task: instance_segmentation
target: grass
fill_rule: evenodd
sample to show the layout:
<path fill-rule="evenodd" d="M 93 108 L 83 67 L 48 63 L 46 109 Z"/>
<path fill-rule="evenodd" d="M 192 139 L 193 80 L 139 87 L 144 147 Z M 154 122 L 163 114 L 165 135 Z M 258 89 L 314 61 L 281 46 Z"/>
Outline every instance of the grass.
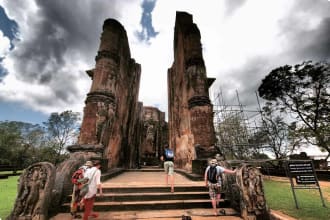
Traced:
<path fill-rule="evenodd" d="M 5 219 L 10 213 L 12 209 L 16 198 L 17 190 L 17 185 L 19 177 L 20 176 L 11 176 L 7 178 L 9 179 L 1 179 L 0 182 L 0 217 L 1 219 Z"/>
<path fill-rule="evenodd" d="M 288 215 L 301 220 L 330 220 L 330 201 L 327 201 L 325 197 L 324 199 L 327 207 L 323 207 L 323 206 L 318 189 L 295 189 L 299 209 L 296 209 L 296 207 L 290 183 L 286 182 L 281 182 L 269 180 L 264 180 L 264 185 L 266 198 L 269 208 L 280 211 Z M 323 196 L 330 191 L 329 189 L 321 188 Z"/>
<path fill-rule="evenodd" d="M 10 175 L 15 173 L 12 171 L 0 171 L 0 175 L 3 174 L 10 174 Z M 22 170 L 17 170 L 16 173 L 18 175 L 20 175 L 22 172 Z"/>

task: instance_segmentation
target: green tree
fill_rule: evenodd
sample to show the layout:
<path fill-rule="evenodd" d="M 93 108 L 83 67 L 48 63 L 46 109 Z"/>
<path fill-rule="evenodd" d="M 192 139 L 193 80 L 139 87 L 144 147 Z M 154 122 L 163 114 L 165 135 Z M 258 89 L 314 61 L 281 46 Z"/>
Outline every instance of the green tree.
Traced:
<path fill-rule="evenodd" d="M 217 132 L 217 138 L 221 153 L 228 159 L 246 159 L 252 157 L 250 156 L 258 150 L 250 144 L 249 139 L 249 132 L 246 124 L 241 114 L 233 113 L 231 114 L 227 114 L 222 120 L 215 128 Z"/>
<path fill-rule="evenodd" d="M 80 114 L 76 112 L 69 111 L 65 111 L 61 113 L 52 113 L 48 119 L 48 121 L 43 123 L 47 132 L 48 141 L 49 147 L 55 151 L 55 154 L 52 162 L 56 164 L 60 162 L 64 159 L 63 156 L 65 153 L 65 148 L 66 146 L 75 142 L 79 132 L 79 126 Z"/>
<path fill-rule="evenodd" d="M 329 138 L 330 130 L 330 65 L 326 62 L 316 62 L 308 61 L 294 66 L 286 65 L 273 70 L 263 79 L 259 89 L 258 87 L 259 96 L 274 103 L 279 110 L 293 114 L 297 121 L 296 132 L 310 143 L 318 146 L 320 149 L 328 152 L 327 159 L 330 155 L 330 140 Z"/>
<path fill-rule="evenodd" d="M 43 143 L 44 132 L 41 126 L 37 124 L 32 124 L 23 122 L 11 121 L 0 122 L 0 162 L 9 164 L 24 168 L 36 161 L 39 158 L 33 157 L 36 148 L 40 147 Z"/>
<path fill-rule="evenodd" d="M 293 152 L 296 146 L 297 145 L 291 145 L 289 140 L 290 134 L 290 128 L 281 115 L 281 113 L 277 113 L 273 107 L 271 102 L 267 102 L 265 106 L 262 108 L 261 115 L 261 131 L 264 135 L 264 137 L 267 141 L 269 145 L 265 148 L 274 154 L 276 159 L 283 159 Z"/>

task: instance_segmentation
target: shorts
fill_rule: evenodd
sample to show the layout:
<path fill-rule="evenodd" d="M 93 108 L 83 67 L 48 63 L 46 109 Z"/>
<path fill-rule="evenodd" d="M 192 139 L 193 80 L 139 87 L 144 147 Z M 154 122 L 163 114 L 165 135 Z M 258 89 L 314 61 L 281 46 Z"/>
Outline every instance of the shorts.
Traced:
<path fill-rule="evenodd" d="M 173 161 L 165 161 L 164 163 L 164 167 L 165 173 L 169 175 L 173 175 L 174 173 L 174 165 Z"/>
<path fill-rule="evenodd" d="M 209 192 L 210 198 L 212 199 L 216 199 L 216 195 L 219 194 L 220 194 L 221 189 L 221 185 L 218 183 L 212 183 L 208 182 Z"/>

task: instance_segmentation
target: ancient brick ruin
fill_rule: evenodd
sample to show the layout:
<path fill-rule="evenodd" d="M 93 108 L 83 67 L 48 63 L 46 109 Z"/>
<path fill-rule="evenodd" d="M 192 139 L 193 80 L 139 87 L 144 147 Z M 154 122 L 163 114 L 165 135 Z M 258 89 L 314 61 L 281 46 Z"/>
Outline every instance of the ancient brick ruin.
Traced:
<path fill-rule="evenodd" d="M 102 168 L 104 173 L 116 168 L 140 168 L 141 163 L 147 165 L 159 165 L 159 158 L 163 152 L 165 145 L 169 144 L 171 149 L 175 149 L 175 159 L 176 169 L 181 168 L 187 171 L 191 171 L 195 161 L 207 162 L 208 158 L 215 156 L 215 136 L 213 122 L 213 107 L 210 101 L 208 90 L 214 80 L 206 77 L 206 70 L 203 58 L 199 31 L 190 14 L 183 12 L 177 12 L 174 34 L 174 61 L 172 66 L 168 71 L 168 103 L 169 114 L 168 125 L 165 120 L 165 113 L 154 107 L 144 107 L 142 103 L 138 101 L 141 67 L 131 56 L 126 32 L 123 26 L 117 21 L 113 19 L 108 19 L 104 22 L 100 45 L 95 59 L 96 63 L 95 68 L 86 71 L 93 81 L 85 102 L 84 114 L 78 143 L 68 147 L 71 157 L 55 168 L 51 163 L 37 163 L 28 167 L 20 178 L 19 190 L 14 209 L 8 219 L 37 219 L 47 220 L 49 213 L 56 213 L 66 197 L 72 192 L 71 176 L 73 172 L 87 160 L 97 159 L 103 161 Z M 237 204 L 237 209 L 241 209 L 242 216 L 261 215 L 267 211 L 263 193 L 261 176 L 256 169 L 243 165 L 236 176 L 224 177 L 224 188 L 229 198 Z M 202 169 L 205 169 L 205 163 L 200 163 Z M 222 166 L 228 167 L 226 163 Z M 235 182 L 239 183 L 233 187 Z"/>
<path fill-rule="evenodd" d="M 140 159 L 142 164 L 147 165 L 159 165 L 159 159 L 161 155 L 164 150 L 164 146 L 168 144 L 168 130 L 167 124 L 165 120 L 165 112 L 161 112 L 161 111 L 154 107 L 143 107 L 143 130 L 142 128 L 143 133 L 141 137 L 140 152 Z"/>
<path fill-rule="evenodd" d="M 95 68 L 87 72 L 93 81 L 90 91 L 85 102 L 84 115 L 78 145 L 91 147 L 100 152 L 100 157 L 108 160 L 108 168 L 121 166 L 128 167 L 132 167 L 135 163 L 133 154 L 136 137 L 140 116 L 141 107 L 138 103 L 138 99 L 141 69 L 140 65 L 131 58 L 126 31 L 120 23 L 113 19 L 108 19 L 104 22 L 99 49 L 95 59 L 96 63 Z M 128 158 L 133 160 L 127 163 Z"/>
<path fill-rule="evenodd" d="M 142 103 L 138 101 L 141 67 L 131 56 L 126 32 L 123 26 L 117 21 L 113 19 L 106 19 L 103 25 L 103 32 L 101 36 L 100 46 L 95 59 L 96 63 L 95 68 L 87 71 L 92 80 L 92 85 L 85 102 L 84 114 L 78 143 L 68 147 L 70 154 L 70 158 L 59 165 L 56 170 L 56 175 L 53 200 L 51 210 L 55 210 L 57 205 L 61 204 L 65 195 L 69 194 L 72 189 L 70 181 L 71 173 L 87 160 L 93 160 L 97 159 L 102 161 L 102 169 L 104 173 L 114 168 L 139 168 L 141 161 L 144 156 L 140 153 L 148 151 L 148 159 L 154 161 L 158 160 L 159 152 L 163 149 L 163 145 L 167 142 L 167 126 L 164 113 L 155 108 L 149 107 L 143 107 Z M 140 147 L 145 143 L 146 147 Z"/>
<path fill-rule="evenodd" d="M 208 89 L 215 79 L 206 77 L 206 70 L 202 54 L 201 39 L 200 33 L 197 25 L 193 23 L 192 15 L 184 12 L 177 12 L 174 33 L 174 61 L 171 68 L 168 71 L 168 82 L 169 138 L 170 148 L 175 149 L 176 159 L 175 161 L 177 166 L 186 170 L 192 170 L 192 161 L 198 158 L 206 158 L 215 155 L 216 152 L 214 148 L 215 140 L 215 136 L 213 122 L 213 107 L 210 101 Z"/>

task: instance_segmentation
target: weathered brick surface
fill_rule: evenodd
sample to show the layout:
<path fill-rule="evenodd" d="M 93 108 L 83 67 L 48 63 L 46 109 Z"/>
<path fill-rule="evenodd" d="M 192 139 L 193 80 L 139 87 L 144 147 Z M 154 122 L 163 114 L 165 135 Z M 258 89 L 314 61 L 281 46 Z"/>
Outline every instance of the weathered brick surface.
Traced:
<path fill-rule="evenodd" d="M 213 108 L 210 102 L 208 91 L 211 80 L 206 77 L 206 70 L 202 54 L 202 49 L 200 39 L 200 33 L 197 25 L 193 23 L 192 15 L 184 12 L 177 12 L 176 17 L 174 40 L 174 61 L 171 68 L 168 71 L 168 87 L 169 121 L 169 136 L 170 148 L 175 149 L 176 157 L 175 163 L 180 168 L 191 170 L 192 166 L 192 160 L 205 157 L 207 155 L 196 155 L 195 146 L 200 146 L 205 152 L 209 152 L 213 147 L 215 140 L 213 121 Z"/>
<path fill-rule="evenodd" d="M 145 162 L 149 165 L 155 165 L 159 164 L 159 158 L 162 154 L 164 149 L 164 145 L 168 144 L 167 124 L 165 121 L 165 113 L 154 107 L 147 106 L 143 108 L 143 128 L 142 132 L 140 153 L 141 163 Z"/>
<path fill-rule="evenodd" d="M 94 69 L 87 71 L 92 80 L 91 90 L 87 95 L 86 102 L 79 140 L 79 145 L 101 145 L 104 149 L 101 156 L 108 160 L 108 168 L 117 167 L 131 167 L 135 166 L 137 158 L 135 155 L 140 142 L 138 138 L 141 120 L 141 105 L 138 104 L 138 99 L 141 69 L 140 65 L 131 58 L 126 31 L 120 23 L 113 19 L 108 19 L 104 22 L 99 49 L 95 59 L 96 63 Z"/>

